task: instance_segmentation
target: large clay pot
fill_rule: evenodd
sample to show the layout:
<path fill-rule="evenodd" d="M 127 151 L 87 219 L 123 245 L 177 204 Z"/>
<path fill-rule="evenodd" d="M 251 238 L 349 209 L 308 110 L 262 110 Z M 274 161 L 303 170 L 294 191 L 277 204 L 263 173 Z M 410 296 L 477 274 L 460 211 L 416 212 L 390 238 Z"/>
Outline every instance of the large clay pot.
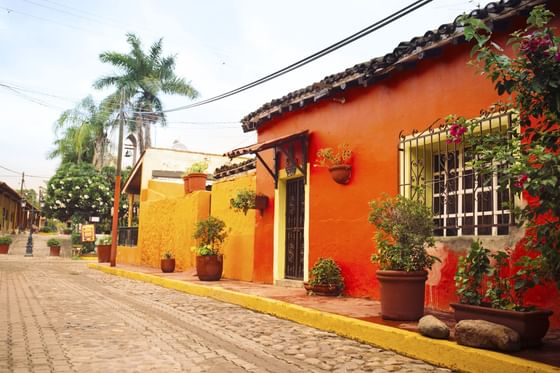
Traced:
<path fill-rule="evenodd" d="M 50 246 L 50 256 L 60 256 L 60 246 Z"/>
<path fill-rule="evenodd" d="M 196 263 L 197 275 L 201 281 L 219 281 L 222 275 L 223 265 L 223 255 L 219 254 L 219 255 L 196 256 Z"/>
<path fill-rule="evenodd" d="M 342 164 L 344 165 L 336 165 L 329 168 L 329 172 L 330 172 L 332 178 L 336 183 L 344 185 L 349 183 L 351 175 L 351 171 L 352 169 L 350 165 L 346 165 Z"/>
<path fill-rule="evenodd" d="M 483 320 L 507 326 L 519 333 L 523 347 L 536 347 L 540 345 L 542 339 L 546 334 L 549 328 L 549 317 L 554 313 L 550 310 L 538 310 L 526 312 L 496 309 L 489 307 L 455 303 L 450 305 L 454 310 L 454 316 L 456 321 L 467 320 Z"/>
<path fill-rule="evenodd" d="M 0 254 L 7 254 L 9 250 L 9 245 L 7 244 L 0 244 Z"/>
<path fill-rule="evenodd" d="M 99 263 L 103 263 L 110 262 L 111 249 L 111 245 L 98 245 L 96 246 L 97 250 L 98 260 Z"/>
<path fill-rule="evenodd" d="M 407 321 L 418 320 L 424 315 L 424 305 L 425 283 L 427 276 L 427 271 L 408 272 L 404 271 L 378 270 L 376 276 L 380 283 L 381 289 L 381 313 L 383 319 Z"/>
<path fill-rule="evenodd" d="M 196 191 L 206 190 L 206 186 L 207 174 L 203 173 L 191 173 L 183 177 L 185 193 L 190 193 Z"/>
<path fill-rule="evenodd" d="M 176 263 L 174 258 L 170 258 L 172 259 L 161 259 L 161 269 L 163 273 L 170 273 L 174 272 L 175 268 L 175 263 Z"/>

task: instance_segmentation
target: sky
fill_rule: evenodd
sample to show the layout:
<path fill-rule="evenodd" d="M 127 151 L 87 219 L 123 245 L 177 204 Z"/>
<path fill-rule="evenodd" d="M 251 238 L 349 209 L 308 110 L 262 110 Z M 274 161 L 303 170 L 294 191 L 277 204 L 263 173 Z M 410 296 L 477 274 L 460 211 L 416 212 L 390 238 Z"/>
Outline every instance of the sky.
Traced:
<path fill-rule="evenodd" d="M 176 74 L 187 79 L 201 94 L 194 102 L 182 96 L 163 96 L 164 109 L 170 109 L 215 96 L 256 80 L 318 51 L 366 27 L 409 4 L 413 0 L 346 0 L 342 2 L 333 0 L 206 0 L 0 0 L 0 180 L 19 191 L 22 171 L 26 174 L 24 187 L 38 189 L 53 175 L 60 163 L 60 159 L 46 159 L 56 138 L 54 123 L 64 110 L 73 108 L 80 100 L 89 95 L 99 101 L 111 93 L 110 89 L 99 91 L 91 86 L 101 76 L 119 73 L 116 69 L 99 61 L 99 54 L 106 51 L 129 52 L 125 34 L 130 31 L 138 35 L 146 49 L 156 40 L 163 37 L 163 55 L 176 55 Z M 392 51 L 400 41 L 407 41 L 454 19 L 457 15 L 481 5 L 477 0 L 435 0 L 426 6 L 367 36 L 312 63 L 264 84 L 226 99 L 196 108 L 167 114 L 168 126 L 155 128 L 152 134 L 153 146 L 167 148 L 176 140 L 185 145 L 188 150 L 219 154 L 257 141 L 255 131 L 243 133 L 239 120 L 265 103 L 359 63 Z M 124 158 L 124 165 L 131 164 L 131 158 Z M 116 141 L 116 132 L 111 137 Z"/>

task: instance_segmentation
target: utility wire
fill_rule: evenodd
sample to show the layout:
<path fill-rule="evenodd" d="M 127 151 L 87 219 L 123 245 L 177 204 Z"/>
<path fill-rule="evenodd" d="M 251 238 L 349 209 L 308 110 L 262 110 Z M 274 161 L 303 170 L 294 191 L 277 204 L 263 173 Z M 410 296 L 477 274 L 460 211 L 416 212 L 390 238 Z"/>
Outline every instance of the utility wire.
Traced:
<path fill-rule="evenodd" d="M 187 105 L 165 110 L 158 111 L 152 113 L 162 113 L 171 112 L 189 109 L 207 104 L 226 98 L 244 91 L 269 81 L 312 62 L 357 40 L 392 23 L 410 13 L 424 6 L 434 0 L 417 0 L 409 5 L 363 29 L 317 52 L 294 63 L 252 82 L 222 94 L 197 102 Z"/>

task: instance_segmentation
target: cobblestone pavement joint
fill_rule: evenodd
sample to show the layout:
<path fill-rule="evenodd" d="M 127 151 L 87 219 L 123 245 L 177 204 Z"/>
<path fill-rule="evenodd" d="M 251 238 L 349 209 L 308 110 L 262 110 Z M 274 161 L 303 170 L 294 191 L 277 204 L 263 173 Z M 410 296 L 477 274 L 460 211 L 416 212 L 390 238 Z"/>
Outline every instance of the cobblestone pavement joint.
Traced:
<path fill-rule="evenodd" d="M 451 371 L 322 331 L 211 299 L 194 296 L 149 284 L 122 278 L 87 269 L 84 263 L 66 259 L 42 257 L 24 258 L 19 255 L 9 255 L 0 257 L 0 372 L 270 372 L 449 372 Z"/>

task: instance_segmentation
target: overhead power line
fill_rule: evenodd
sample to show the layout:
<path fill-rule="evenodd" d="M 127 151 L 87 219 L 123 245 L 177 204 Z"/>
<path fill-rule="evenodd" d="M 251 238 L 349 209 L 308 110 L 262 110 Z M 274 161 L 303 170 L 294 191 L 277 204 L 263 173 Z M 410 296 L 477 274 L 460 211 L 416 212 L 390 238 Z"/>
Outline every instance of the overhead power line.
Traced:
<path fill-rule="evenodd" d="M 363 37 L 392 23 L 408 14 L 417 10 L 434 0 L 418 0 L 363 29 L 323 49 L 290 65 L 245 85 L 213 97 L 187 105 L 160 111 L 153 113 L 164 113 L 190 109 L 196 107 L 208 104 L 226 98 L 262 84 L 292 71 L 310 63 L 347 45 Z"/>

